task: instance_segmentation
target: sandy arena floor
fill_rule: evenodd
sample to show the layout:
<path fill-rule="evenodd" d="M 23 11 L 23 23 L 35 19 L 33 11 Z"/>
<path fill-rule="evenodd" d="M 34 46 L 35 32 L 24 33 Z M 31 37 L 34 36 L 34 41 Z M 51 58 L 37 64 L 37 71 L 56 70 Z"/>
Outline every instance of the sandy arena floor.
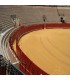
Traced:
<path fill-rule="evenodd" d="M 70 74 L 70 29 L 43 29 L 45 30 L 40 30 L 31 32 L 28 34 L 27 34 L 20 39 L 19 44 L 20 47 L 22 51 L 26 54 L 28 58 L 31 58 L 29 59 L 35 63 L 35 64 L 46 72 L 50 74 Z"/>

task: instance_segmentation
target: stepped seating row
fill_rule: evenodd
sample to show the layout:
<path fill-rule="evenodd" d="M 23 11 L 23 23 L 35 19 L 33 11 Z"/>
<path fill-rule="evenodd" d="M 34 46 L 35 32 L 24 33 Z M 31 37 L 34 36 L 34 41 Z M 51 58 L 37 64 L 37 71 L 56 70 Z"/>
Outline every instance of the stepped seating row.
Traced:
<path fill-rule="evenodd" d="M 0 29 L 2 27 L 3 28 L 9 26 L 9 27 L 13 26 L 13 24 L 10 16 L 13 14 L 17 14 L 16 15 L 20 20 L 20 24 L 23 25 L 27 25 L 39 23 L 38 24 L 45 22 L 43 20 L 43 15 L 45 15 L 47 19 L 46 20 L 47 23 L 52 23 L 50 22 L 54 23 L 56 22 L 57 23 L 61 22 L 60 21 L 60 17 L 58 14 L 59 11 L 59 14 L 61 15 L 64 14 L 65 21 L 69 23 L 70 21 L 70 16 L 69 18 L 70 14 L 70 9 L 68 8 L 69 9 L 64 8 L 66 9 L 62 8 L 54 7 L 49 7 L 35 6 L 16 6 L 18 7 L 15 6 L 11 7 L 13 6 L 9 7 L 10 8 L 7 7 L 2 9 L 1 7 L 0 12 Z M 58 9 L 58 11 L 56 10 Z"/>
<path fill-rule="evenodd" d="M 9 16 L 5 14 L 1 14 L 0 17 L 1 18 L 0 21 L 0 31 L 3 32 L 9 28 L 13 27 L 13 24 L 11 20 L 10 16 Z"/>

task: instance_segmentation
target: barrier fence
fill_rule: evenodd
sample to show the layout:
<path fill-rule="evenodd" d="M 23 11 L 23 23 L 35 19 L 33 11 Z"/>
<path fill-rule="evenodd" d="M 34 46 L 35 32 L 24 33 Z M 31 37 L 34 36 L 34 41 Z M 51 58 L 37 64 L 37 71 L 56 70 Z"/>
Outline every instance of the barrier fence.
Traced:
<path fill-rule="evenodd" d="M 26 56 L 24 52 L 23 53 L 21 49 L 20 49 L 18 44 L 19 40 L 22 36 L 23 35 L 24 35 L 32 31 L 38 30 L 46 28 L 46 29 L 50 29 L 51 27 L 51 29 L 56 28 L 61 28 L 66 29 L 70 28 L 70 23 L 53 23 L 49 24 L 36 24 L 38 25 L 34 24 L 36 25 L 26 26 L 22 26 L 12 33 L 9 39 L 9 43 L 11 48 L 12 49 L 19 60 L 20 62 L 20 67 L 19 67 L 21 71 L 22 71 L 26 74 L 49 74 L 41 69 L 36 65 Z M 14 40 L 16 40 L 16 52 L 14 51 L 13 44 Z"/>

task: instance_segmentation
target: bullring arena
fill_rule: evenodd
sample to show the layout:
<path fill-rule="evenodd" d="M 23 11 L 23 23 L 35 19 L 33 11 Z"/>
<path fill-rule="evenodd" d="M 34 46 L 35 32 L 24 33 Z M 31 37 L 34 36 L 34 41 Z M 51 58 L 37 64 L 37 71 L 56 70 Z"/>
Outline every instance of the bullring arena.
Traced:
<path fill-rule="evenodd" d="M 70 27 L 69 18 L 67 17 L 70 15 L 68 14 L 63 12 L 63 14 L 68 16 L 62 16 L 69 21 L 67 22 L 65 21 L 59 22 L 57 13 L 56 15 L 57 17 L 54 18 L 58 18 L 58 19 L 53 19 L 51 17 L 51 19 L 48 17 L 49 20 L 53 20 L 52 21 L 46 22 L 46 16 L 45 19 L 43 17 L 43 21 L 45 22 L 39 23 L 41 22 L 34 24 L 36 23 L 32 24 L 29 23 L 29 25 L 27 24 L 28 25 L 23 24 L 15 27 L 16 28 L 12 27 L 10 28 L 12 29 L 8 28 L 11 29 L 7 31 L 10 33 L 5 32 L 7 33 L 1 33 L 2 36 L 3 34 L 3 38 L 0 40 L 2 41 L 0 46 L 4 49 L 1 50 L 7 50 L 5 51 L 1 51 L 1 53 L 3 53 L 6 60 L 8 66 L 10 64 L 14 66 L 18 72 L 18 73 L 16 73 L 16 74 L 21 73 L 22 74 L 41 75 L 50 75 L 57 74 L 55 75 L 60 74 L 60 75 L 63 74 L 70 74 L 70 52 L 69 54 L 70 50 Z M 53 10 L 54 10 L 56 14 L 56 7 L 50 7 L 46 8 L 48 7 L 39 6 L 39 7 L 37 5 L 37 8 L 33 6 L 34 9 L 40 9 L 38 8 L 42 9 L 42 10 L 44 9 L 48 11 L 53 12 Z M 62 11 L 61 13 L 62 9 L 63 11 L 68 10 L 66 11 L 70 10 L 70 7 L 64 7 L 66 8 L 59 7 L 59 11 L 62 15 Z M 29 9 L 27 6 L 23 8 Z M 14 74 L 13 72 L 13 68 L 12 70 L 12 74 Z M 55 16 L 54 12 L 52 16 L 54 15 Z M 4 71 L 5 74 L 7 72 L 5 71 Z M 39 13 L 41 14 L 45 13 L 43 12 L 44 13 Z M 6 36 L 7 40 L 5 38 Z M 29 21 L 31 18 L 30 16 L 30 18 Z M 32 7 L 31 5 L 30 9 L 31 7 Z M 6 68 L 4 69 L 6 70 Z M 6 46 L 3 46 L 4 45 Z"/>

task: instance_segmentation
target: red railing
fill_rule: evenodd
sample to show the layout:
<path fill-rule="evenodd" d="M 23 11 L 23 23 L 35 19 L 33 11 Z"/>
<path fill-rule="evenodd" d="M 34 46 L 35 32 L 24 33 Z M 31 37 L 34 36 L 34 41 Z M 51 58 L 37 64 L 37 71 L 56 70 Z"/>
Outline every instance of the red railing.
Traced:
<path fill-rule="evenodd" d="M 23 26 L 13 32 L 10 37 L 9 42 L 11 49 L 12 49 L 19 60 L 21 64 L 20 65 L 20 70 L 24 72 L 26 74 L 48 74 L 48 73 L 39 68 L 36 64 L 35 64 L 26 56 L 24 52 L 23 53 L 18 44 L 19 40 L 22 36 L 23 35 L 24 35 L 32 31 L 33 31 L 46 28 L 48 29 L 49 28 L 70 28 L 70 24 L 62 23 L 64 24 L 60 23 L 54 23 L 56 24 L 53 23 L 51 24 L 43 24 L 33 25 L 25 27 L 23 27 Z M 16 52 L 14 51 L 13 44 L 14 40 L 16 40 Z"/>

